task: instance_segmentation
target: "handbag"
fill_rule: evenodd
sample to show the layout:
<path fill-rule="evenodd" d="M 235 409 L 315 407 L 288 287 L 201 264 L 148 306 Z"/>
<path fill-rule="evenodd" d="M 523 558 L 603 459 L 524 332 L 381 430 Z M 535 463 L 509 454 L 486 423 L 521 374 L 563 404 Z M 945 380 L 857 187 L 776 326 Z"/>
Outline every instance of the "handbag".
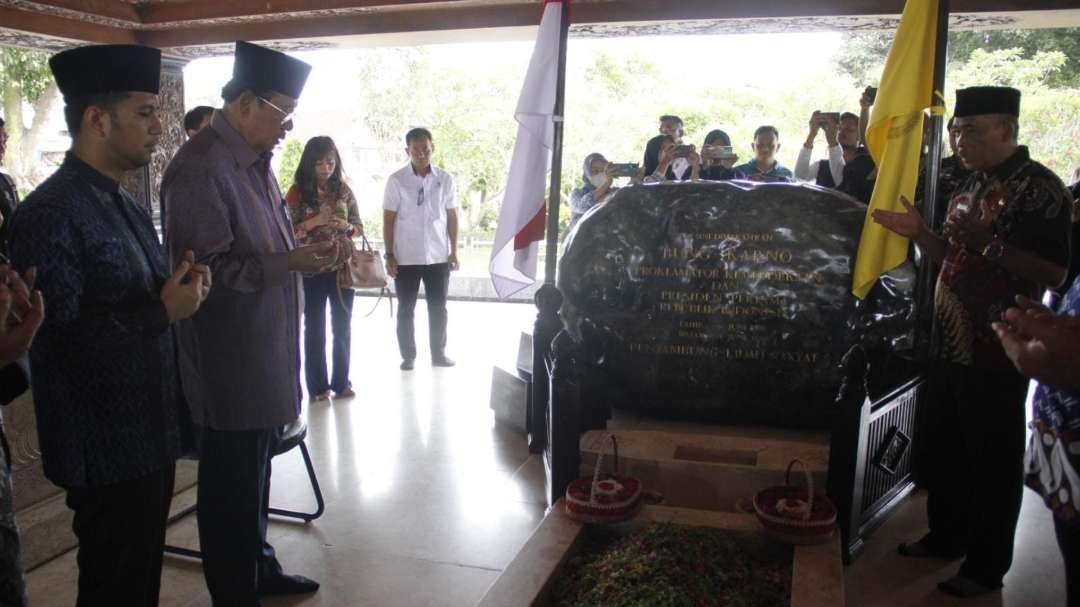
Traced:
<path fill-rule="evenodd" d="M 380 289 L 380 295 L 372 309 L 366 316 L 370 316 L 378 305 L 384 295 L 390 300 L 390 314 L 393 315 L 393 308 L 392 297 L 387 287 L 388 283 L 386 272 L 380 252 L 373 248 L 365 236 L 361 236 L 361 246 L 358 248 L 352 243 L 352 252 L 348 259 L 337 272 L 337 287 L 339 303 L 345 308 L 342 289 Z"/>
<path fill-rule="evenodd" d="M 383 261 L 379 251 L 373 249 L 366 237 L 362 236 L 362 243 L 360 248 L 356 247 L 354 242 L 351 255 L 344 265 L 337 272 L 337 284 L 338 288 L 359 289 L 385 288 L 388 283 Z"/>

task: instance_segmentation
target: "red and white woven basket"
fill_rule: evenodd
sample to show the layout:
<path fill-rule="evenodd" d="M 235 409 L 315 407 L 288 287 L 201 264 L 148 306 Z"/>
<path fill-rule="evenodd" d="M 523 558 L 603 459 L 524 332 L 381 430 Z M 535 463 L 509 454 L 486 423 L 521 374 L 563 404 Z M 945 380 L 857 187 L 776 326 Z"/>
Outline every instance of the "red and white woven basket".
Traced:
<path fill-rule="evenodd" d="M 573 519 L 587 523 L 615 523 L 624 521 L 636 515 L 640 509 L 642 502 L 642 489 L 640 480 L 634 477 L 619 475 L 619 470 L 617 441 L 614 435 L 610 435 L 614 453 L 614 473 L 601 472 L 603 456 L 602 450 L 597 456 L 593 475 L 589 477 L 581 477 L 571 482 L 566 491 L 564 503 L 566 513 Z"/>
<path fill-rule="evenodd" d="M 757 517 L 767 531 L 782 540 L 798 544 L 809 544 L 827 541 L 833 534 L 836 522 L 837 512 L 835 507 L 824 492 L 814 492 L 813 479 L 808 468 L 802 460 L 794 459 L 787 467 L 784 486 L 771 487 L 758 492 L 754 497 L 753 504 Z M 791 485 L 790 478 L 792 467 L 799 463 L 803 468 L 807 484 L 805 488 Z"/>

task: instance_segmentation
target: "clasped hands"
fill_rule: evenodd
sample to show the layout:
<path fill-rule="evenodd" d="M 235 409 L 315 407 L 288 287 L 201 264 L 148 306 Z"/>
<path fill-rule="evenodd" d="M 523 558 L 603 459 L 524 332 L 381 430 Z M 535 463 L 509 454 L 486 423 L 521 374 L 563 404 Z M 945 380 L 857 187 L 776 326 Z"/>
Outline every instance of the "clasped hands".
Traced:
<path fill-rule="evenodd" d="M 1059 388 L 1080 388 L 1080 317 L 1067 316 L 1056 314 L 1041 304 L 1022 296 L 1016 296 L 1017 305 L 1008 309 L 999 321 L 992 323 L 1006 354 L 1020 373 L 1047 385 Z"/>
<path fill-rule="evenodd" d="M 209 295 L 212 284 L 212 278 L 210 269 L 207 265 L 195 263 L 193 251 L 189 250 L 185 254 L 173 273 L 163 286 L 160 292 L 160 298 L 165 307 L 170 323 L 185 319 L 193 315 Z"/>

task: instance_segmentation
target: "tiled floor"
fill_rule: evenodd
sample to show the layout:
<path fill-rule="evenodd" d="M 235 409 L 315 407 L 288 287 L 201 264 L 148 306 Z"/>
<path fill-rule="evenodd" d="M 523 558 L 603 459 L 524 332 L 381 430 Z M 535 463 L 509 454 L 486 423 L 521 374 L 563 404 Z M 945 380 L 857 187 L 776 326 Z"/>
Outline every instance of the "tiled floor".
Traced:
<path fill-rule="evenodd" d="M 310 449 L 326 499 L 326 515 L 309 525 L 274 520 L 269 535 L 287 569 L 319 579 L 324 587 L 310 597 L 265 601 L 265 605 L 386 606 L 473 606 L 537 525 L 544 512 L 542 465 L 528 454 L 522 438 L 495 423 L 489 408 L 492 363 L 514 361 L 520 329 L 531 325 L 536 309 L 524 304 L 451 303 L 450 354 L 460 363 L 453 369 L 437 369 L 421 363 L 410 374 L 399 371 L 393 325 L 383 303 L 371 317 L 354 317 L 352 378 L 359 396 L 338 402 L 306 404 Z M 1063 605 L 1063 574 L 1048 513 L 1033 495 L 1027 495 L 1017 540 L 1016 561 L 1002 592 L 977 602 L 952 602 L 935 592 L 933 583 L 953 573 L 956 563 L 911 562 L 894 555 L 896 541 L 919 536 L 924 520 L 923 497 L 916 494 L 870 541 L 863 557 L 845 571 L 848 606 L 1005 605 L 1012 607 Z M 28 574 L 33 606 L 73 605 L 76 575 L 74 553 L 68 553 Z M 163 574 L 162 606 L 207 606 L 209 601 L 198 562 L 168 557 Z M 313 503 L 298 451 L 274 459 L 273 504 L 304 509 Z M 194 516 L 170 527 L 169 542 L 189 546 L 197 544 Z M 426 341 L 426 317 L 421 304 L 416 313 L 420 350 Z M 357 299 L 357 310 L 366 312 L 372 299 Z M 177 498 L 177 507 L 191 502 L 190 492 Z"/>

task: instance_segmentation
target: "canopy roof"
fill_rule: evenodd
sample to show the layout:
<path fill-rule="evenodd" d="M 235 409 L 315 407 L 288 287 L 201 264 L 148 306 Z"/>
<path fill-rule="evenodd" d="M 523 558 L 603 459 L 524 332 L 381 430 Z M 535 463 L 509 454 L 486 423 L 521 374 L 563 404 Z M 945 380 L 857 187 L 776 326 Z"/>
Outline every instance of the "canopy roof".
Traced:
<path fill-rule="evenodd" d="M 235 39 L 257 41 L 285 49 L 321 48 L 339 46 L 415 44 L 429 42 L 519 38 L 532 35 L 530 28 L 539 22 L 539 0 L 151 0 L 0 0 L 0 44 L 56 49 L 79 43 L 140 43 L 158 47 L 173 55 L 193 57 L 230 53 Z M 750 33 L 788 31 L 894 29 L 904 0 L 589 0 L 577 0 L 573 6 L 574 36 L 610 36 L 650 34 Z M 952 0 L 953 28 L 1019 28 L 1080 26 L 1080 0 Z"/>

